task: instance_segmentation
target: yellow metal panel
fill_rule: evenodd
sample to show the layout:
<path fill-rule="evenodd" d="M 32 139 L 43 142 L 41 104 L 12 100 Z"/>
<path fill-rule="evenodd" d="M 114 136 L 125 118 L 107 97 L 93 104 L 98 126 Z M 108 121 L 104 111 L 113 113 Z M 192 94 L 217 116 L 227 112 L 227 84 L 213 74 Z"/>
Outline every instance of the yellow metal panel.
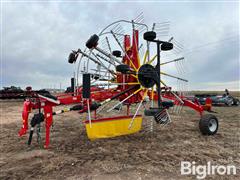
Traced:
<path fill-rule="evenodd" d="M 86 123 L 86 128 L 87 134 L 89 139 L 93 140 L 99 138 L 107 138 L 119 136 L 123 135 L 132 134 L 137 132 L 140 131 L 142 124 L 142 116 L 137 116 L 134 121 L 132 126 L 129 130 L 129 125 L 132 119 L 131 115 L 130 117 L 124 117 L 122 118 L 116 117 L 116 119 L 112 118 L 111 120 L 103 121 L 99 120 L 97 123 L 98 120 L 96 120 L 91 123 L 91 128 L 89 123 Z"/>

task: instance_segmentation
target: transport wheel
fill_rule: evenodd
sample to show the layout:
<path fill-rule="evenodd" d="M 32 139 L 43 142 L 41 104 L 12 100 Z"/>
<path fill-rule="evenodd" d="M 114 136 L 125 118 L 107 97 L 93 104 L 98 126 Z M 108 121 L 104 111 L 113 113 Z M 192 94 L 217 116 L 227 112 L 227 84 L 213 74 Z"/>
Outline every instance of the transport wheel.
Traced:
<path fill-rule="evenodd" d="M 117 50 L 116 50 L 112 52 L 112 55 L 116 57 L 121 57 L 121 51 Z"/>
<path fill-rule="evenodd" d="M 70 64 L 71 64 L 75 62 L 76 62 L 76 54 L 72 52 L 69 54 L 68 61 Z"/>
<path fill-rule="evenodd" d="M 205 135 L 213 135 L 217 133 L 218 129 L 218 120 L 215 115 L 209 114 L 205 114 L 207 115 L 203 115 L 199 122 L 199 128 L 202 134 Z"/>
<path fill-rule="evenodd" d="M 233 103 L 234 106 L 239 106 L 240 102 L 239 99 L 234 98 Z"/>
<path fill-rule="evenodd" d="M 234 104 L 233 99 L 230 99 L 226 101 L 225 104 L 225 105 L 230 106 L 232 106 Z"/>
<path fill-rule="evenodd" d="M 168 42 L 164 42 L 163 44 L 162 42 L 161 49 L 163 51 L 168 51 L 173 49 L 173 44 Z"/>
<path fill-rule="evenodd" d="M 95 34 L 91 36 L 86 43 L 86 45 L 89 49 L 93 49 L 92 48 L 97 46 L 99 38 L 96 34 Z"/>
<path fill-rule="evenodd" d="M 147 31 L 149 32 L 145 32 L 143 36 L 144 39 L 148 41 L 151 41 L 155 39 L 156 37 L 156 32 L 152 31 Z"/>
<path fill-rule="evenodd" d="M 124 74 L 128 72 L 129 70 L 130 72 L 130 67 L 128 65 L 124 64 L 119 64 L 121 65 L 116 66 L 116 71 L 120 72 Z"/>

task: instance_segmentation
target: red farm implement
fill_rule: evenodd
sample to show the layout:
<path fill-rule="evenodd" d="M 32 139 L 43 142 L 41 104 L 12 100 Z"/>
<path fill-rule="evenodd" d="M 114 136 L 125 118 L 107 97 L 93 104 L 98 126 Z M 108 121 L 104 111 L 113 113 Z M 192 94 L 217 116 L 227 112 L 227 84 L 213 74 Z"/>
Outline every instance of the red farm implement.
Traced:
<path fill-rule="evenodd" d="M 49 97 L 36 93 L 32 93 L 25 101 L 22 116 L 23 122 L 23 126 L 19 133 L 20 136 L 26 134 L 28 129 L 28 116 L 32 109 L 39 109 L 39 112 L 33 116 L 28 144 L 30 145 L 35 126 L 45 121 L 46 135 L 45 149 L 49 146 L 50 128 L 52 124 L 54 115 L 68 111 L 76 110 L 81 113 L 88 113 L 88 118 L 83 122 L 86 126 L 87 134 L 90 139 L 113 137 L 137 132 L 141 129 L 142 123 L 142 117 L 140 109 L 144 107 L 144 115 L 153 119 L 159 124 L 168 124 L 171 120 L 168 110 L 177 106 L 179 110 L 183 106 L 190 107 L 200 114 L 199 129 L 203 135 L 214 135 L 218 129 L 218 120 L 213 114 L 204 114 L 204 110 L 210 110 L 207 106 L 201 106 L 195 98 L 192 102 L 184 94 L 174 91 L 164 81 L 164 77 L 172 78 L 179 81 L 188 82 L 184 79 L 167 73 L 162 70 L 164 66 L 183 60 L 185 58 L 181 57 L 162 62 L 160 54 L 169 52 L 175 48 L 175 44 L 172 38 L 165 40 L 158 40 L 156 31 L 160 28 L 154 23 L 151 29 L 145 24 L 137 19 L 132 21 L 120 20 L 113 23 L 104 28 L 98 35 L 94 34 L 87 41 L 85 50 L 79 49 L 70 53 L 68 62 L 72 64 L 77 64 L 77 83 L 74 89 L 74 92 L 55 97 Z M 108 113 L 116 108 L 121 109 L 122 105 L 127 107 L 126 115 L 110 117 L 98 118 L 98 114 L 102 112 Z M 70 105 L 75 104 L 70 108 L 64 109 L 60 111 L 53 112 L 53 107 L 63 105 Z M 130 109 L 132 104 L 137 104 L 135 113 L 131 114 Z M 122 26 L 133 33 L 129 34 L 122 31 Z M 78 85 L 79 73 L 82 80 L 82 84 Z M 141 57 L 140 52 L 143 48 L 147 49 Z M 107 48 L 103 48 L 100 44 L 103 40 Z M 110 108 L 106 105 L 110 103 L 114 104 Z M 112 47 L 121 49 L 112 51 Z M 150 107 L 146 108 L 146 103 L 150 103 Z M 164 29 L 164 23 L 160 24 Z"/>

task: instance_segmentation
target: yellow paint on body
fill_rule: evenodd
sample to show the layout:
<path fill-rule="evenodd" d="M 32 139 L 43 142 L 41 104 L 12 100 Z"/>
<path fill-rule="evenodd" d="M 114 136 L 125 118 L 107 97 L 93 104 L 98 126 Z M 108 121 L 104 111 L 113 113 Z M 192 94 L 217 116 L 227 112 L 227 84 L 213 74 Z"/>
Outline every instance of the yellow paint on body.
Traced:
<path fill-rule="evenodd" d="M 111 120 L 101 121 L 100 119 L 98 123 L 96 119 L 96 121 L 91 123 L 91 128 L 89 123 L 86 123 L 86 127 L 87 135 L 90 140 L 92 140 L 100 138 L 108 138 L 125 135 L 132 134 L 137 132 L 141 130 L 142 122 L 142 116 L 137 116 L 134 121 L 131 129 L 128 128 L 130 123 L 132 119 L 132 116 L 128 116 L 130 117 L 126 117 L 118 118 L 120 117 L 112 118 Z"/>

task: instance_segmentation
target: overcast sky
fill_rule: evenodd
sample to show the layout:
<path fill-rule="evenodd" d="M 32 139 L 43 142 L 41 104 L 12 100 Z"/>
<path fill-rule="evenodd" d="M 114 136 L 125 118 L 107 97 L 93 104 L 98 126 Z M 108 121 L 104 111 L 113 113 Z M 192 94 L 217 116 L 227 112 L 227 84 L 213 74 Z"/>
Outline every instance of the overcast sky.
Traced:
<path fill-rule="evenodd" d="M 141 12 L 144 14 L 145 23 L 150 25 L 154 22 L 171 21 L 171 34 L 180 42 L 184 44 L 185 68 L 188 73 L 184 76 L 189 80 L 189 89 L 194 90 L 200 89 L 213 90 L 221 90 L 228 88 L 231 90 L 239 90 L 239 6 L 238 2 L 207 2 L 203 3 L 197 2 L 193 3 L 173 2 L 169 3 L 163 2 L 162 3 L 156 2 L 149 3 L 145 2 L 132 3 L 128 2 L 103 2 L 99 3 L 95 2 L 90 3 L 82 2 L 60 3 L 62 2 L 47 2 L 43 3 L 39 2 L 32 3 L 28 2 L 15 3 L 3 2 L 1 9 L 1 19 L 2 35 L 1 39 L 2 57 L 2 78 L 1 87 L 13 85 L 24 88 L 30 85 L 35 89 L 42 88 L 59 88 L 60 82 L 64 88 L 70 85 L 70 78 L 75 70 L 74 66 L 67 63 L 67 58 L 70 50 L 79 48 L 84 49 L 86 40 L 94 33 L 98 33 L 107 25 L 114 21 L 121 19 L 131 20 Z"/>

